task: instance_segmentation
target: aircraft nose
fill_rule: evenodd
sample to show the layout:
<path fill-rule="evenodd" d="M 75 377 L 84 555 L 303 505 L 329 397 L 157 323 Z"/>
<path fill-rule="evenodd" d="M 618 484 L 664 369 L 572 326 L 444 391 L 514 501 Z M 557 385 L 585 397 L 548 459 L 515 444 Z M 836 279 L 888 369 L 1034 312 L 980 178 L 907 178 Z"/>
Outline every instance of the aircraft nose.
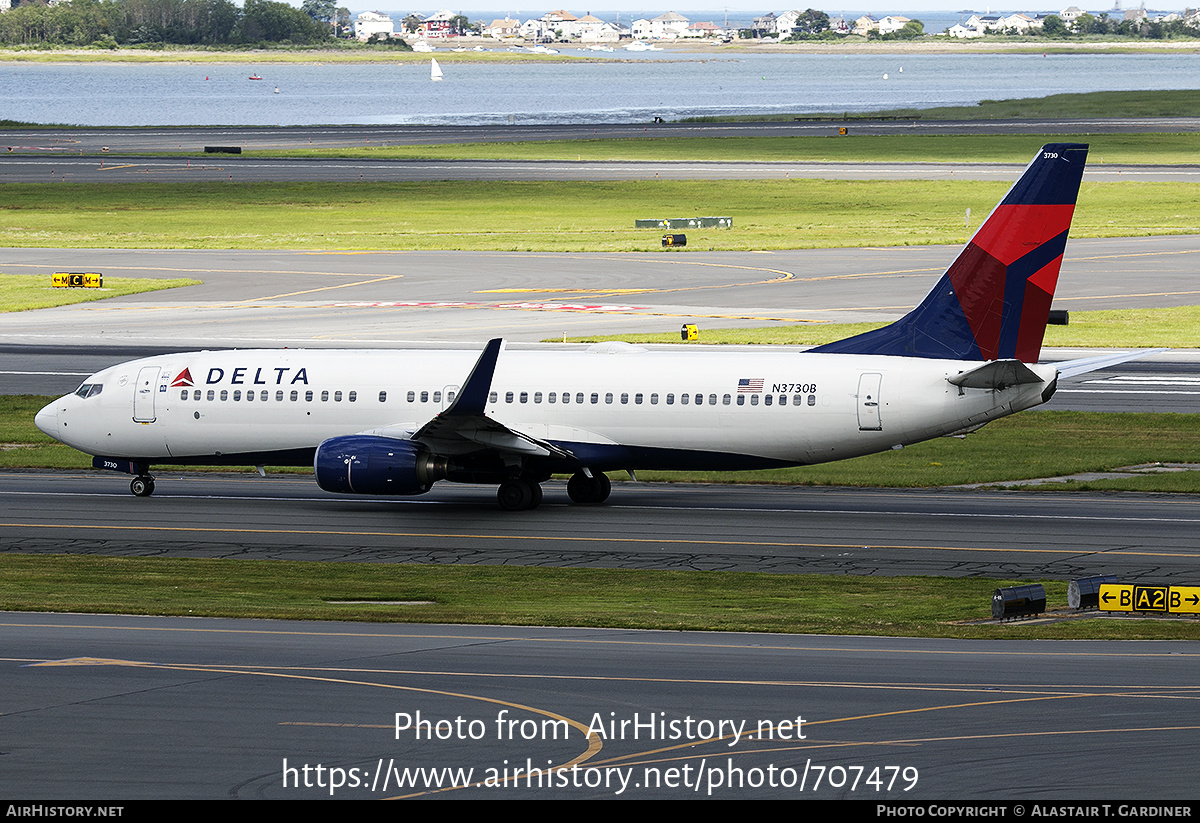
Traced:
<path fill-rule="evenodd" d="M 58 416 L 56 405 L 57 401 L 47 405 L 35 414 L 35 424 L 38 429 L 49 436 L 57 438 Z"/>

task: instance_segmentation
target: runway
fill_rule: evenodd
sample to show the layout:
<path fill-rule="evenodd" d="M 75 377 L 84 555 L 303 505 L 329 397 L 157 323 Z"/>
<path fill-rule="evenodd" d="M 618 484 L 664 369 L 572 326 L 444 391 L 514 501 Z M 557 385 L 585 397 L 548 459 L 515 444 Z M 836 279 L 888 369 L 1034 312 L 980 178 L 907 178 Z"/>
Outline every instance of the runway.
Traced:
<path fill-rule="evenodd" d="M 968 121 L 905 119 L 871 119 L 858 117 L 848 120 L 835 118 L 757 122 L 584 124 L 476 126 L 393 125 L 276 127 L 166 127 L 129 129 L 113 128 L 91 129 L 76 128 L 0 129 L 0 147 L 11 148 L 11 155 L 135 155 L 141 153 L 198 153 L 208 146 L 238 147 L 246 151 L 293 151 L 311 149 L 366 148 L 397 145 L 429 145 L 638 138 L 643 137 L 755 137 L 834 136 L 844 127 L 853 135 L 930 134 L 1024 134 L 1035 135 L 1140 133 L 1186 133 L 1200 130 L 1200 117 L 1075 118 Z"/>
<path fill-rule="evenodd" d="M 474 344 L 498 335 L 514 342 L 534 342 L 578 335 L 657 331 L 676 333 L 685 321 L 705 329 L 803 322 L 891 322 L 919 302 L 960 250 L 949 246 L 732 252 L 642 253 L 390 252 L 0 249 L 0 272 L 50 275 L 56 271 L 94 271 L 111 276 L 200 278 L 204 285 L 0 316 L 0 344 L 73 345 L 84 339 L 106 345 L 153 346 L 367 346 L 425 342 Z M 1077 310 L 1193 305 L 1200 297 L 1196 273 L 1200 236 L 1183 236 L 1070 240 L 1053 305 L 1058 309 Z"/>
<path fill-rule="evenodd" d="M 948 641 L 901 638 L 829 637 L 493 627 L 307 623 L 11 613 L 0 617 L 6 643 L 0 661 L 4 786 L 41 800 L 424 798 L 456 799 L 811 798 L 887 801 L 1128 801 L 1194 797 L 1194 765 L 1184 753 L 1198 728 L 1195 643 Z"/>
<path fill-rule="evenodd" d="M 598 508 L 569 505 L 563 481 L 547 481 L 544 502 L 534 513 L 501 513 L 493 486 L 439 484 L 427 495 L 399 498 L 344 497 L 320 491 L 310 475 L 207 475 L 156 471 L 156 493 L 148 499 L 130 496 L 127 476 L 114 473 L 10 472 L 0 475 L 5 552 L 340 561 L 382 563 L 435 563 L 882 575 L 978 576 L 1011 579 L 1073 578 L 1101 574 L 1118 574 L 1121 580 L 1193 585 L 1200 554 L 1193 537 L 1200 526 L 1200 505 L 1193 497 L 1169 495 L 824 488 L 615 482 L 610 502 Z"/>
<path fill-rule="evenodd" d="M 741 161 L 709 162 L 693 161 L 401 160 L 279 159 L 209 155 L 202 158 L 170 158 L 134 156 L 101 158 L 58 155 L 51 157 L 10 156 L 0 160 L 0 183 L 261 182 L 423 182 L 449 180 L 498 181 L 604 181 L 814 179 L 879 180 L 1013 180 L 1024 168 L 1023 164 L 903 163 L 824 163 L 777 161 Z M 1185 165 L 1113 165 L 1087 167 L 1084 182 L 1198 182 L 1200 167 Z"/>
<path fill-rule="evenodd" d="M 1200 130 L 1200 118 L 1073 118 L 1038 121 L 819 120 L 794 122 L 621 124 L 493 127 L 366 126 L 275 128 L 194 128 L 1 130 L 0 182 L 18 183 L 223 182 L 395 182 L 448 180 L 523 181 L 694 180 L 828 178 L 857 180 L 922 179 L 1010 180 L 1018 176 L 1024 164 L 972 163 L 939 163 L 604 161 L 579 160 L 393 160 L 263 157 L 252 153 L 320 149 L 374 149 L 390 146 L 532 142 L 663 137 L 768 137 L 835 136 L 842 127 L 857 135 L 918 134 L 1031 134 L 1031 148 L 1063 134 L 1185 132 Z M 1107 165 L 1097 156 L 1086 170 L 1084 181 L 1200 181 L 1200 166 Z M 205 153 L 205 147 L 221 147 L 251 154 Z"/>

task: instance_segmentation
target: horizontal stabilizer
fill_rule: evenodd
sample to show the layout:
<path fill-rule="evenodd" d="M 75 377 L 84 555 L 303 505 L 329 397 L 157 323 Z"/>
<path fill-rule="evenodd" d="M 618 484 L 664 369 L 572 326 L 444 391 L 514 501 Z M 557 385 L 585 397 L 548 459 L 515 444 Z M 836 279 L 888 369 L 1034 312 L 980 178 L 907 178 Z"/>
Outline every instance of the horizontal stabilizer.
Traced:
<path fill-rule="evenodd" d="M 1165 348 L 1155 348 L 1128 352 L 1123 352 L 1067 361 L 1055 364 L 1060 377 L 1071 377 L 1087 373 L 1169 350 Z"/>
<path fill-rule="evenodd" d="M 974 369 L 960 373 L 948 379 L 951 384 L 961 387 L 1000 390 L 1016 385 L 1040 383 L 1044 380 L 1019 360 L 996 360 L 984 364 Z"/>

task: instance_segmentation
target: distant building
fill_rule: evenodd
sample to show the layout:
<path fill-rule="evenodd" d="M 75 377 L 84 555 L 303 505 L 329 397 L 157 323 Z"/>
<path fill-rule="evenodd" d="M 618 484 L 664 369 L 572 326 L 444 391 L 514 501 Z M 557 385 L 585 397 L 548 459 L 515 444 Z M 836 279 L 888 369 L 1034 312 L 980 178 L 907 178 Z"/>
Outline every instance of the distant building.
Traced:
<path fill-rule="evenodd" d="M 1069 27 L 1073 26 L 1074 22 L 1085 12 L 1083 10 L 1075 6 L 1071 6 L 1061 11 L 1058 16 Z"/>
<path fill-rule="evenodd" d="M 1033 28 L 1041 27 L 1034 18 L 1022 13 L 1017 13 L 1004 18 L 1003 23 L 1003 29 L 1018 32 L 1026 32 Z"/>
<path fill-rule="evenodd" d="M 847 35 L 851 32 L 851 28 L 844 18 L 840 16 L 836 16 L 834 17 L 830 17 L 830 30 L 842 35 Z"/>
<path fill-rule="evenodd" d="M 613 25 L 593 16 L 589 13 L 575 21 L 574 28 L 574 35 L 580 42 L 589 43 L 610 43 L 619 41 L 619 30 Z"/>
<path fill-rule="evenodd" d="M 1124 21 L 1129 23 L 1135 28 L 1139 28 L 1148 21 L 1148 17 L 1144 3 L 1137 9 L 1125 10 L 1123 17 Z"/>
<path fill-rule="evenodd" d="M 853 34 L 866 37 L 870 31 L 878 31 L 879 25 L 878 21 L 868 14 L 856 19 L 853 28 Z"/>
<path fill-rule="evenodd" d="M 722 38 L 726 36 L 725 30 L 708 21 L 691 23 L 682 35 L 682 37 L 693 38 Z"/>
<path fill-rule="evenodd" d="M 514 38 L 518 36 L 520 31 L 520 23 L 518 20 L 507 18 L 493 20 L 491 24 L 482 30 L 483 36 L 495 38 Z"/>
<path fill-rule="evenodd" d="M 781 13 L 776 17 L 775 28 L 775 32 L 781 39 L 791 36 L 802 13 L 797 10 L 789 10 Z"/>
<path fill-rule="evenodd" d="M 878 31 L 880 35 L 890 34 L 903 29 L 906 24 L 910 22 L 910 18 L 898 15 L 882 17 L 878 22 Z"/>
<path fill-rule="evenodd" d="M 394 35 L 394 23 L 390 17 L 379 12 L 364 12 L 359 14 L 354 24 L 355 38 L 361 41 L 369 40 L 373 36 L 381 34 L 389 38 Z"/>
<path fill-rule="evenodd" d="M 767 14 L 759 17 L 754 17 L 751 28 L 753 37 L 758 38 L 775 35 L 776 31 L 776 16 L 772 11 Z"/>
<path fill-rule="evenodd" d="M 673 11 L 669 11 L 651 21 L 655 31 L 662 32 L 658 36 L 662 39 L 676 39 L 682 36 L 690 24 L 689 19 Z"/>
<path fill-rule="evenodd" d="M 945 31 L 950 37 L 964 39 L 978 38 L 983 36 L 984 32 L 979 28 L 962 24 L 956 24 Z"/>
<path fill-rule="evenodd" d="M 965 24 L 965 26 L 983 31 L 1001 31 L 1004 27 L 1004 16 L 997 14 L 991 14 L 981 15 L 975 14 Z"/>
<path fill-rule="evenodd" d="M 419 28 L 419 33 L 426 38 L 444 38 L 452 35 L 450 22 L 456 15 L 451 10 L 441 10 L 424 19 Z"/>
<path fill-rule="evenodd" d="M 519 34 L 523 39 L 535 42 L 539 42 L 545 39 L 552 39 L 554 31 L 547 23 L 540 19 L 531 19 L 520 25 Z"/>

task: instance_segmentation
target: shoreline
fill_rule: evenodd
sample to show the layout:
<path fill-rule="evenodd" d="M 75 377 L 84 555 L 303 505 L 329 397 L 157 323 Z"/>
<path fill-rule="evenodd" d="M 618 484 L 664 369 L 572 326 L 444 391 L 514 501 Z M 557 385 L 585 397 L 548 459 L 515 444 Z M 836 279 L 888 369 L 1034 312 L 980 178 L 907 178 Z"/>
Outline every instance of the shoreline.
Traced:
<path fill-rule="evenodd" d="M 317 48 L 261 49 L 237 51 L 182 47 L 157 49 L 23 48 L 0 49 L 0 63 L 68 62 L 245 64 L 250 63 L 397 63 L 424 62 L 434 55 L 440 60 L 454 62 L 554 62 L 640 60 L 619 48 L 620 58 L 592 51 L 580 44 L 559 44 L 560 54 L 547 55 L 512 52 L 507 49 L 529 45 L 522 41 L 497 41 L 490 38 L 468 36 L 455 39 L 458 48 L 485 47 L 489 51 L 479 52 L 439 48 L 434 52 Z M 908 55 L 931 54 L 1074 54 L 1200 52 L 1200 40 L 1147 41 L 1143 40 L 1068 41 L 1026 40 L 980 42 L 937 37 L 916 41 L 859 41 L 782 43 L 754 41 L 736 41 L 729 43 L 671 41 L 659 55 L 676 55 L 685 60 L 698 55 L 807 54 L 885 54 Z"/>

